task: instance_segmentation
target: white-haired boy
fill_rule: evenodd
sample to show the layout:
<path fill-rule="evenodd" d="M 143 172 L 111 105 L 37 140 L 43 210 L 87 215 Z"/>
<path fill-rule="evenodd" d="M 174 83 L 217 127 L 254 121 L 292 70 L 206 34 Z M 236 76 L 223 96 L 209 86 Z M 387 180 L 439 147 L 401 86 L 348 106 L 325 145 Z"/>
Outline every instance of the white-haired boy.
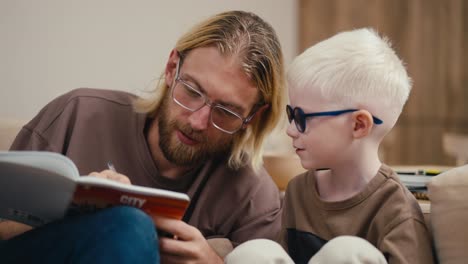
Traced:
<path fill-rule="evenodd" d="M 388 41 L 370 29 L 359 29 L 340 33 L 309 48 L 295 59 L 288 70 L 289 95 L 290 103 L 286 108 L 290 124 L 286 132 L 291 138 L 302 165 L 307 171 L 289 182 L 285 195 L 282 228 L 279 241 L 289 256 L 278 245 L 266 240 L 250 241 L 236 248 L 226 259 L 229 264 L 247 260 L 254 263 L 354 263 L 433 263 L 430 236 L 417 201 L 399 180 L 394 171 L 379 160 L 378 149 L 384 137 L 396 123 L 411 90 L 411 81 L 402 62 L 397 56 Z"/>

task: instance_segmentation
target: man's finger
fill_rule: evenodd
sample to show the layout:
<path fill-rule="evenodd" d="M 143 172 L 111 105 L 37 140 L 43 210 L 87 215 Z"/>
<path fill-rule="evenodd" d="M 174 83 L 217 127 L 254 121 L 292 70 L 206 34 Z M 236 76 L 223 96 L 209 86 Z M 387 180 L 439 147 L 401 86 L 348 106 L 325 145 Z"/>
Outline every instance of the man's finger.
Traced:
<path fill-rule="evenodd" d="M 128 177 L 124 175 L 111 170 L 105 170 L 98 173 L 99 172 L 92 172 L 88 175 L 90 176 L 94 176 L 95 177 L 108 179 L 126 184 L 131 184 L 131 183 Z"/>
<path fill-rule="evenodd" d="M 154 218 L 157 229 L 159 229 L 171 234 L 177 237 L 177 239 L 187 241 L 195 239 L 197 236 L 197 232 L 199 232 L 197 229 L 180 220 L 163 217 L 156 216 Z"/>
<path fill-rule="evenodd" d="M 170 254 L 171 253 L 165 253 L 161 251 L 160 254 L 160 263 L 181 264 L 189 263 L 188 259 L 183 256 Z"/>
<path fill-rule="evenodd" d="M 159 243 L 160 251 L 165 254 L 176 256 L 184 256 L 185 258 L 190 257 L 192 257 L 192 252 L 193 248 L 189 245 L 193 245 L 189 242 L 180 240 L 176 240 L 171 238 L 167 238 L 163 237 L 164 238 L 160 238 Z"/>

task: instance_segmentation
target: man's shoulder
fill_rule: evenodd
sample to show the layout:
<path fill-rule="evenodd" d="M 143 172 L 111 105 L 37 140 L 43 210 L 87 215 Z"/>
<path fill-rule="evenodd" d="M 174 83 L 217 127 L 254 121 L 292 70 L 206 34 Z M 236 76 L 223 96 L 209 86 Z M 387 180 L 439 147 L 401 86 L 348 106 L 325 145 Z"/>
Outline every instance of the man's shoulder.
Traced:
<path fill-rule="evenodd" d="M 135 95 L 127 92 L 121 91 L 104 89 L 88 88 L 79 88 L 72 90 L 57 98 L 57 100 L 62 100 L 68 102 L 79 99 L 87 100 L 92 99 L 100 101 L 106 101 L 110 102 L 124 105 L 128 105 L 132 104 L 132 102 L 136 97 Z"/>
<path fill-rule="evenodd" d="M 219 170 L 223 171 L 223 174 L 228 174 L 234 176 L 229 178 L 234 181 L 239 182 L 246 182 L 255 183 L 259 184 L 265 181 L 269 181 L 273 182 L 272 179 L 264 167 L 262 165 L 259 169 L 255 170 L 250 165 L 246 165 L 236 169 L 229 168 L 227 161 L 219 163 Z"/>
<path fill-rule="evenodd" d="M 77 88 L 55 98 L 42 109 L 40 115 L 59 115 L 66 110 L 71 111 L 83 110 L 87 111 L 92 110 L 95 108 L 99 109 L 108 106 L 117 105 L 122 106 L 131 106 L 132 102 L 136 96 L 127 92 L 112 90 L 85 88 Z"/>
<path fill-rule="evenodd" d="M 255 170 L 249 165 L 245 165 L 238 169 L 233 169 L 228 167 L 227 160 L 219 159 L 215 161 L 216 167 L 213 171 L 212 176 L 216 177 L 216 181 L 225 186 L 230 186 L 232 190 L 237 189 L 242 190 L 242 192 L 255 193 L 264 191 L 268 190 L 272 190 L 277 191 L 278 189 L 276 185 L 271 177 L 263 166 L 256 170 Z"/>
<path fill-rule="evenodd" d="M 133 111 L 132 102 L 136 96 L 127 92 L 111 90 L 84 88 L 78 88 L 61 95 L 50 102 L 25 126 L 28 129 L 43 132 L 52 126 L 53 123 L 62 122 L 68 123 L 79 117 L 81 120 L 86 119 L 87 116 L 113 114 L 119 114 L 123 113 L 115 110 L 122 109 L 132 115 Z"/>

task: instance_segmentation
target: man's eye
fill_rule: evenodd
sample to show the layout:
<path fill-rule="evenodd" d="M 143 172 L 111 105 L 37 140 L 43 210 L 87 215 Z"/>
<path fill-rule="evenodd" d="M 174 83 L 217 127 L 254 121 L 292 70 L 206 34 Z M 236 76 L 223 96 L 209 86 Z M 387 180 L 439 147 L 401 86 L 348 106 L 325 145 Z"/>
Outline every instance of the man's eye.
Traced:
<path fill-rule="evenodd" d="M 191 97 L 201 97 L 201 94 L 193 89 L 194 88 L 190 88 L 188 85 L 184 84 L 184 86 L 186 90 L 187 95 L 189 95 Z"/>
<path fill-rule="evenodd" d="M 219 118 L 228 119 L 238 119 L 238 117 L 231 112 L 225 109 L 218 107 L 217 106 L 214 112 Z"/>
<path fill-rule="evenodd" d="M 231 113 L 228 111 L 224 109 L 220 109 L 219 114 L 220 112 L 220 115 L 225 117 L 230 116 L 232 117 L 232 113 Z"/>

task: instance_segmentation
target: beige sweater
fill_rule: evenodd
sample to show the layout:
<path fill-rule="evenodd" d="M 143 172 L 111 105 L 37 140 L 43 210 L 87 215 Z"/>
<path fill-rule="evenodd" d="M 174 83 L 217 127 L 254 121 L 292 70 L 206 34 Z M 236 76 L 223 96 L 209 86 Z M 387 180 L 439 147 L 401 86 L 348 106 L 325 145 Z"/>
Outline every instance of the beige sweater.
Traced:
<path fill-rule="evenodd" d="M 390 263 L 433 263 L 430 237 L 417 201 L 412 195 L 402 184 L 395 173 L 387 165 L 382 165 L 379 171 L 362 192 L 346 200 L 337 202 L 328 202 L 322 201 L 317 193 L 314 172 L 307 172 L 296 177 L 290 182 L 286 191 L 282 228 L 279 241 L 297 263 L 311 257 L 328 241 L 337 236 L 348 235 L 361 237 L 367 240 L 381 251 Z"/>

